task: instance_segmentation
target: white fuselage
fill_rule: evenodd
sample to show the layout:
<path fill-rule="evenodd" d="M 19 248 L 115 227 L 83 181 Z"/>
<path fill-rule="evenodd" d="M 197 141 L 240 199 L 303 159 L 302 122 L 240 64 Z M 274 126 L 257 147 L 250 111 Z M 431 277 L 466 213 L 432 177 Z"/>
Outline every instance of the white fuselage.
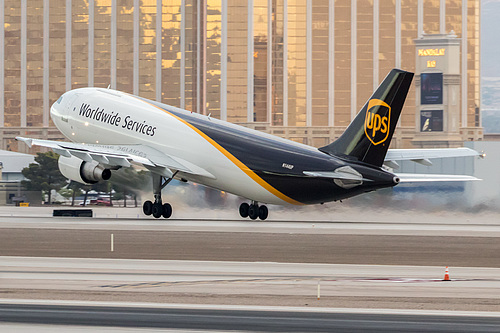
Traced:
<path fill-rule="evenodd" d="M 179 173 L 176 178 L 183 178 L 263 203 L 278 204 L 290 203 L 272 193 L 247 174 L 244 164 L 238 163 L 223 149 L 186 122 L 165 110 L 136 97 L 113 90 L 94 88 L 83 88 L 67 92 L 51 109 L 51 116 L 56 126 L 66 137 L 75 142 L 99 145 L 142 145 L 151 147 L 169 156 L 175 156 L 204 169 L 213 175 L 215 179 L 187 173 Z M 191 116 L 207 118 L 217 126 L 238 126 L 197 114 Z M 144 151 L 135 151 L 135 154 L 140 154 L 146 157 L 148 153 Z M 315 148 L 297 144 L 303 149 L 313 149 Z M 172 107 L 177 112 L 189 112 L 184 110 Z M 261 132 L 261 136 L 270 136 Z M 283 139 L 272 137 L 276 140 Z"/>

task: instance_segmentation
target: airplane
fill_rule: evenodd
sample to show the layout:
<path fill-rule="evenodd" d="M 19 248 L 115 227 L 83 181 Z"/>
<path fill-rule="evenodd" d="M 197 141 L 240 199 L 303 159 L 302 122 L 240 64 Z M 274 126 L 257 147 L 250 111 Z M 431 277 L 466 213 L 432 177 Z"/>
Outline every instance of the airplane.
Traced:
<path fill-rule="evenodd" d="M 115 90 L 94 87 L 74 89 L 65 93 L 52 105 L 50 112 L 54 124 L 72 143 L 21 137 L 15 138 L 30 146 L 36 145 L 50 148 L 60 156 L 58 163 L 61 173 L 70 180 L 90 184 L 109 179 L 112 171 L 135 164 L 141 165 L 152 172 L 154 201 L 146 200 L 143 205 L 143 212 L 156 218 L 172 216 L 172 205 L 163 202 L 161 191 L 172 179 L 194 182 L 234 194 L 250 200 L 239 205 L 240 217 L 265 220 L 270 212 L 265 204 L 287 205 L 308 205 L 340 200 L 383 188 L 392 187 L 405 180 L 405 176 L 392 173 L 384 163 L 397 168 L 396 160 L 413 160 L 426 165 L 429 157 L 464 156 L 478 153 L 471 150 L 460 151 L 443 149 L 433 153 L 431 149 L 405 149 L 387 152 L 413 77 L 413 73 L 393 68 L 341 136 L 326 147 L 316 148 L 199 114 Z M 470 176 L 456 176 L 439 175 L 429 178 L 433 181 L 475 180 Z M 430 176 L 409 175 L 409 181 L 423 181 Z"/>

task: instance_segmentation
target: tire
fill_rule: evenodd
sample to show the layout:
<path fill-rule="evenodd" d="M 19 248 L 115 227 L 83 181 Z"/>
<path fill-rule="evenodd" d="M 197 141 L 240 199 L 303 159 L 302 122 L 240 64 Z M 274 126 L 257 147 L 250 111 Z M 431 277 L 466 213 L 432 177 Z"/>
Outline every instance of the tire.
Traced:
<path fill-rule="evenodd" d="M 256 205 L 250 205 L 249 208 L 248 214 L 251 219 L 254 220 L 258 218 L 259 212 L 259 207 Z"/>
<path fill-rule="evenodd" d="M 145 201 L 143 205 L 143 213 L 147 216 L 151 215 L 152 214 L 152 210 L 153 204 L 152 202 L 148 200 L 149 201 Z"/>
<path fill-rule="evenodd" d="M 154 203 L 152 207 L 152 213 L 153 217 L 158 218 L 160 218 L 162 215 L 162 208 L 163 208 L 161 204 L 159 203 Z"/>
<path fill-rule="evenodd" d="M 164 203 L 162 209 L 162 216 L 167 219 L 171 217 L 172 213 L 172 208 L 170 204 L 168 203 Z"/>
<path fill-rule="evenodd" d="M 268 208 L 264 205 L 263 205 L 259 207 L 259 218 L 262 220 L 266 220 L 268 216 Z"/>
<path fill-rule="evenodd" d="M 239 213 L 242 218 L 245 218 L 249 216 L 249 204 L 247 203 L 242 203 L 239 208 Z"/>

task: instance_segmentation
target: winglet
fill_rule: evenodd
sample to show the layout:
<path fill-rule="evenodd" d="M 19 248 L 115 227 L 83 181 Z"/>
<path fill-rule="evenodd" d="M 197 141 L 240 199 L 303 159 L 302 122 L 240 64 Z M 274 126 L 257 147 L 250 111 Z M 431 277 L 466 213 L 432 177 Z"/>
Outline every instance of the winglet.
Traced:
<path fill-rule="evenodd" d="M 14 138 L 18 141 L 24 142 L 29 148 L 32 148 L 32 139 L 28 138 L 20 137 L 16 137 Z"/>

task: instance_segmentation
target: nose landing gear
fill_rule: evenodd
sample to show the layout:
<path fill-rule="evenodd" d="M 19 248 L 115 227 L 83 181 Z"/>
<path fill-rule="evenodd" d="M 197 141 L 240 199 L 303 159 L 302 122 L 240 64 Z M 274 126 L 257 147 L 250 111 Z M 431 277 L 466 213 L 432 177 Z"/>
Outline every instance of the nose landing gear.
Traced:
<path fill-rule="evenodd" d="M 169 184 L 177 172 L 172 175 L 172 178 L 166 178 L 160 175 L 154 173 L 152 174 L 153 180 L 153 191 L 155 199 L 154 203 L 148 200 L 144 202 L 143 207 L 143 213 L 148 216 L 151 215 L 156 218 L 164 217 L 165 218 L 170 218 L 172 214 L 172 206 L 168 203 L 162 203 L 161 192 L 162 189 Z"/>
<path fill-rule="evenodd" d="M 239 208 L 239 210 L 240 216 L 244 218 L 249 217 L 253 220 L 257 219 L 258 218 L 262 220 L 263 220 L 267 219 L 268 215 L 268 208 L 264 205 L 259 206 L 257 202 L 253 202 L 249 205 L 248 203 L 242 203 Z"/>

